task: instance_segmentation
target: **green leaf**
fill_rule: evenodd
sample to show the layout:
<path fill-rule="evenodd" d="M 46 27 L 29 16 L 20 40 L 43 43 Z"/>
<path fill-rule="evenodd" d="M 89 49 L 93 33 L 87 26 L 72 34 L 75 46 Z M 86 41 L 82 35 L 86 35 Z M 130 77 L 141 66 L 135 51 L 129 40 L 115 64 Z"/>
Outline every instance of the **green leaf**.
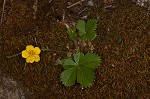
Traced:
<path fill-rule="evenodd" d="M 82 67 L 82 66 L 78 68 L 77 71 L 77 83 L 80 83 L 82 85 L 80 86 L 86 87 L 91 86 L 93 84 L 94 78 L 94 73 L 92 69 L 86 67 Z"/>
<path fill-rule="evenodd" d="M 69 37 L 71 40 L 75 40 L 77 36 L 76 30 L 71 28 L 70 28 L 66 30 L 68 31 L 67 32 L 69 36 Z"/>
<path fill-rule="evenodd" d="M 64 69 L 68 69 L 76 65 L 76 63 L 71 59 L 64 59 L 62 65 L 64 68 Z"/>
<path fill-rule="evenodd" d="M 70 86 L 74 84 L 75 84 L 76 79 L 76 75 L 77 71 L 76 73 L 76 67 L 71 67 L 73 68 L 70 68 L 61 73 L 61 78 L 60 76 L 62 83 L 66 86 Z"/>
<path fill-rule="evenodd" d="M 95 31 L 97 27 L 96 20 L 92 19 L 90 19 L 86 22 L 83 20 L 79 20 L 77 23 L 76 28 L 78 29 L 78 33 L 81 38 L 82 39 L 87 41 L 91 41 L 95 39 L 96 35 L 96 31 Z"/>
<path fill-rule="evenodd" d="M 89 52 L 85 55 L 83 55 L 85 56 L 81 58 L 79 62 L 79 64 L 89 68 L 94 69 L 98 67 L 101 61 L 99 56 L 95 54 Z"/>
<path fill-rule="evenodd" d="M 84 20 L 78 20 L 76 27 L 77 28 L 79 32 L 79 36 L 81 36 L 86 33 L 85 28 L 86 24 Z"/>
<path fill-rule="evenodd" d="M 64 59 L 63 63 L 60 65 L 63 65 L 64 69 L 66 69 L 61 75 L 61 80 L 65 86 L 70 86 L 74 84 L 75 82 L 76 80 L 78 84 L 79 83 L 84 87 L 91 86 L 93 84 L 94 78 L 94 69 L 99 66 L 100 62 L 100 57 L 97 55 L 92 53 L 88 53 L 84 55 L 84 54 L 80 52 L 76 52 L 73 56 L 73 58 L 68 59 Z"/>
<path fill-rule="evenodd" d="M 94 19 L 90 19 L 87 21 L 86 28 L 86 32 L 90 32 L 95 31 L 97 27 L 96 20 Z"/>

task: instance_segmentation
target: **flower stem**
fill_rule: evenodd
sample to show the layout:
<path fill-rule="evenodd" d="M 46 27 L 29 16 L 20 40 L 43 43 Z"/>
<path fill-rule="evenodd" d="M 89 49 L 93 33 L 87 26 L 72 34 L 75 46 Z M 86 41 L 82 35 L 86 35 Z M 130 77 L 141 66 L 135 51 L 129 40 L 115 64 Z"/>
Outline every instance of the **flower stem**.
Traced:
<path fill-rule="evenodd" d="M 66 53 L 66 51 L 63 51 L 51 50 L 47 48 L 42 48 L 41 51 L 53 51 Z"/>
<path fill-rule="evenodd" d="M 10 58 L 20 55 L 22 53 L 19 53 L 15 54 L 11 56 L 6 56 L 6 58 Z"/>

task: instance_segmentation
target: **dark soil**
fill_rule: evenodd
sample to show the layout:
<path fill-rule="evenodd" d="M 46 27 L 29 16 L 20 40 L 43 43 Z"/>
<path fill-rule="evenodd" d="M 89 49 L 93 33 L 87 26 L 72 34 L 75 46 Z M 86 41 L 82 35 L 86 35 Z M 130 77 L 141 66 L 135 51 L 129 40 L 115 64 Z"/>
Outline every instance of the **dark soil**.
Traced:
<path fill-rule="evenodd" d="M 91 18 L 95 18 L 98 24 L 97 33 L 96 39 L 91 42 L 94 47 L 94 52 L 100 55 L 102 59 L 102 63 L 100 67 L 96 70 L 96 78 L 94 84 L 90 88 L 86 88 L 82 89 L 80 85 L 76 84 L 70 87 L 66 87 L 60 83 L 60 74 L 63 69 L 60 65 L 56 66 L 54 65 L 57 58 L 65 58 L 68 51 L 67 46 L 73 49 L 74 47 L 71 41 L 70 41 L 66 32 L 66 28 L 62 22 L 63 18 L 62 18 L 64 11 L 64 4 L 63 0 L 54 0 L 49 3 L 48 0 L 38 0 L 36 12 L 36 0 L 6 0 L 3 22 L 0 31 L 1 35 L 0 40 L 0 60 L 0 70 L 3 77 L 9 77 L 23 85 L 24 92 L 29 94 L 26 95 L 26 99 L 150 99 L 150 11 L 126 0 L 122 1 L 116 2 L 113 7 L 105 9 L 106 6 L 112 4 L 108 2 L 99 2 L 102 0 L 94 0 L 94 6 L 89 6 L 82 12 L 86 5 L 86 1 L 67 10 L 64 22 L 70 25 L 78 21 L 77 20 L 87 16 L 87 19 Z M 42 46 L 47 46 L 53 51 L 47 52 L 42 52 L 40 56 L 41 58 L 40 62 L 31 64 L 26 64 L 24 59 L 19 55 L 15 57 L 9 58 L 5 57 L 19 53 L 24 50 L 27 45 Z M 2 13 L 3 0 L 0 0 L 0 12 Z M 79 0 L 70 0 L 70 3 L 74 3 Z M 89 48 L 82 48 L 83 51 L 87 51 L 90 49 Z M 32 95 L 27 92 L 33 92 Z"/>

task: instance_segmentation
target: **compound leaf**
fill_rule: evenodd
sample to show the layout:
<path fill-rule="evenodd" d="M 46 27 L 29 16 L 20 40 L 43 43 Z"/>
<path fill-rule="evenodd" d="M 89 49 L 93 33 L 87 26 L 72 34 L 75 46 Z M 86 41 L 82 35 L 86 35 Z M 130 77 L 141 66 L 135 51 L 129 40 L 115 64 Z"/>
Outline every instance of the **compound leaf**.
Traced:
<path fill-rule="evenodd" d="M 63 61 L 61 65 L 63 65 L 64 69 L 66 69 L 61 75 L 61 79 L 62 83 L 66 86 L 70 86 L 73 85 L 77 80 L 77 83 L 79 83 L 84 87 L 91 86 L 93 84 L 94 78 L 94 69 L 99 66 L 100 62 L 100 57 L 98 55 L 91 53 L 90 52 L 84 55 L 83 53 L 79 52 L 78 52 L 74 54 L 73 58 L 65 59 Z"/>
<path fill-rule="evenodd" d="M 71 85 L 75 84 L 76 80 L 76 75 L 77 71 L 76 73 L 76 67 L 71 67 L 73 68 L 70 68 L 66 70 L 61 73 L 61 78 L 60 76 L 62 83 L 66 86 L 73 86 Z"/>
<path fill-rule="evenodd" d="M 79 20 L 77 23 L 76 28 L 77 28 L 79 33 L 78 33 L 81 38 L 82 39 L 88 41 L 93 41 L 91 40 L 95 39 L 96 35 L 96 31 L 95 31 L 97 27 L 96 20 L 92 19 L 90 19 L 86 22 L 83 20 Z"/>

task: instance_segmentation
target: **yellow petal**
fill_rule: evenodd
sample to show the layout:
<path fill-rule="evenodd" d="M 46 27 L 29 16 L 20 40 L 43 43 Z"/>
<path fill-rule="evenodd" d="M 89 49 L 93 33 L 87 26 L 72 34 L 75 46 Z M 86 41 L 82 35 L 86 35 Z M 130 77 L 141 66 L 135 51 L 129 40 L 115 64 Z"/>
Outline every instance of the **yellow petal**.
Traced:
<path fill-rule="evenodd" d="M 29 63 L 33 63 L 34 61 L 34 57 L 28 57 L 27 59 L 26 57 L 26 62 Z"/>
<path fill-rule="evenodd" d="M 39 55 L 34 55 L 34 61 L 36 62 L 40 61 L 40 59 Z"/>
<path fill-rule="evenodd" d="M 29 53 L 25 50 L 23 50 L 22 53 L 22 57 L 25 58 L 29 57 Z"/>
<path fill-rule="evenodd" d="M 41 51 L 39 47 L 35 47 L 34 50 L 34 51 L 36 55 L 40 54 Z"/>
<path fill-rule="evenodd" d="M 34 50 L 34 46 L 30 45 L 29 45 L 25 47 L 27 48 L 26 49 L 27 51 Z"/>

